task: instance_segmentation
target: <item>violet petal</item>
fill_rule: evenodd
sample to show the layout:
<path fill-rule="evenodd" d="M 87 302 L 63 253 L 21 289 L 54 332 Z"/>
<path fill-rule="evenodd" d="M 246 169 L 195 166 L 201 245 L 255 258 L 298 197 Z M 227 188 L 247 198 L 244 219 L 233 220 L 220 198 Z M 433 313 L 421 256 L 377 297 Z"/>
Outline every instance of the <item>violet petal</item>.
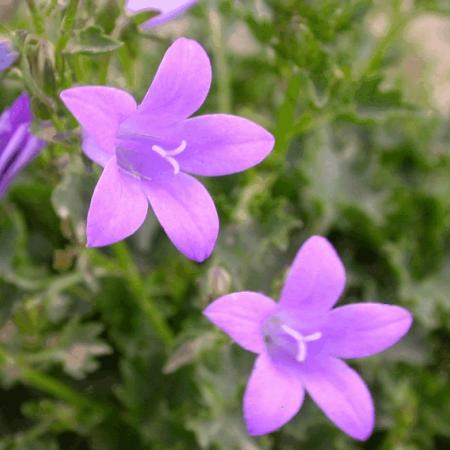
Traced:
<path fill-rule="evenodd" d="M 136 114 L 129 118 L 121 127 L 122 133 L 131 131 L 137 134 L 151 134 L 158 127 L 171 125 L 181 120 L 185 119 L 198 110 L 205 100 L 210 88 L 212 75 L 211 64 L 208 56 L 200 44 L 193 40 L 179 37 L 170 47 L 165 54 L 154 79 Z"/>
<path fill-rule="evenodd" d="M 276 308 L 276 303 L 270 298 L 258 293 L 252 292 L 239 292 L 226 295 L 216 300 L 207 307 L 204 311 L 204 315 L 213 323 L 220 328 L 234 340 L 239 345 L 249 351 L 256 353 L 260 353 L 264 351 L 265 345 L 262 332 L 262 325 L 265 319 L 271 315 Z"/>
<path fill-rule="evenodd" d="M 92 247 L 97 247 L 109 245 L 124 239 L 137 231 L 145 220 L 148 208 L 148 202 L 140 186 L 139 181 L 119 169 L 115 157 L 112 157 L 106 165 L 93 193 L 87 220 L 87 246 Z"/>
<path fill-rule="evenodd" d="M 274 145 L 274 138 L 267 130 L 250 120 L 237 116 L 220 114 L 198 116 L 184 121 L 166 133 L 178 141 L 184 140 L 188 143 L 186 150 L 181 154 L 177 158 L 182 170 L 196 175 L 209 176 L 220 176 L 240 172 L 256 165 L 266 158 L 272 150 Z"/>
<path fill-rule="evenodd" d="M 340 429 L 355 439 L 366 440 L 373 431 L 375 417 L 373 401 L 366 385 L 359 375 L 343 361 L 330 357 L 311 360 L 302 366 L 301 373 L 302 381 L 307 391 L 329 419 Z"/>
<path fill-rule="evenodd" d="M 360 303 L 343 306 L 330 311 L 327 322 L 322 331 L 323 337 L 324 350 L 337 357 L 352 358 L 367 357 L 383 351 L 397 342 L 407 333 L 412 323 L 412 316 L 406 309 L 396 306 L 377 303 Z"/>
<path fill-rule="evenodd" d="M 144 23 L 143 28 L 148 29 L 153 28 L 157 26 L 162 25 L 184 13 L 188 9 L 198 2 L 198 0 L 128 0 L 127 9 L 130 13 L 137 13 L 147 11 L 156 11 L 161 13 Z"/>
<path fill-rule="evenodd" d="M 289 272 L 281 294 L 280 307 L 289 310 L 294 314 L 301 315 L 303 310 L 319 314 L 323 314 L 327 311 L 337 302 L 345 287 L 345 270 L 341 261 L 333 247 L 325 238 L 318 236 L 313 236 L 304 243 L 298 252 Z"/>
<path fill-rule="evenodd" d="M 209 257 L 217 239 L 219 228 L 219 221 L 216 209 L 212 199 L 204 186 L 194 178 L 183 173 L 163 180 L 156 180 L 142 183 L 147 196 L 154 211 L 161 225 L 172 242 L 184 255 L 193 260 L 201 262 Z"/>
<path fill-rule="evenodd" d="M 116 135 L 118 131 L 120 123 L 129 116 L 136 110 L 136 104 L 134 99 L 126 92 L 115 88 L 100 86 L 86 86 L 71 88 L 63 91 L 60 95 L 61 99 L 78 121 L 85 132 L 105 154 L 102 158 L 114 156 Z"/>
<path fill-rule="evenodd" d="M 269 356 L 264 352 L 258 356 L 251 375 L 248 382 L 244 396 L 244 418 L 249 434 L 254 436 L 266 434 L 274 431 L 282 426 L 292 419 L 298 412 L 302 405 L 304 397 L 304 390 L 300 381 L 299 375 L 289 367 L 278 365 L 274 365 Z"/>

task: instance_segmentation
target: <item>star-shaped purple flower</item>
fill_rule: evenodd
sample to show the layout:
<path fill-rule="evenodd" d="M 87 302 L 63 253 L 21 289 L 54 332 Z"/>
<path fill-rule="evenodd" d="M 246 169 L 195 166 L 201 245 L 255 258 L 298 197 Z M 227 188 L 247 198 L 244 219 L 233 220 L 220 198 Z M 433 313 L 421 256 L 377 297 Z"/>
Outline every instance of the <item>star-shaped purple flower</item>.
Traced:
<path fill-rule="evenodd" d="M 364 380 L 340 358 L 358 358 L 370 356 L 387 349 L 406 334 L 412 323 L 412 315 L 401 307 L 377 303 L 357 303 L 331 309 L 343 292 L 345 284 L 345 270 L 336 252 L 326 239 L 316 236 L 306 241 L 299 251 L 290 270 L 278 304 L 260 293 L 242 292 L 226 295 L 213 302 L 204 312 L 208 319 L 223 330 L 240 346 L 258 355 L 244 395 L 244 418 L 250 435 L 262 435 L 272 432 L 287 423 L 300 410 L 306 390 L 325 414 L 335 425 L 355 439 L 366 440 L 373 431 L 375 414 L 371 396 Z"/>
<path fill-rule="evenodd" d="M 18 97 L 11 107 L 5 110 L 0 116 L 0 197 L 3 195 L 13 180 L 18 174 L 45 146 L 45 142 L 31 134 L 31 125 L 33 117 L 30 107 L 30 100 L 27 94 L 24 93 Z"/>
<path fill-rule="evenodd" d="M 219 176 L 242 171 L 259 163 L 271 152 L 274 144 L 273 136 L 262 127 L 244 118 L 222 114 L 205 115 L 189 118 L 203 104 L 211 84 L 211 66 L 207 54 L 197 42 L 181 37 L 169 48 L 145 97 L 139 107 L 128 93 L 111 87 L 93 86 L 72 88 L 62 92 L 61 99 L 83 127 L 83 149 L 87 156 L 105 168 L 93 194 L 87 220 L 87 242 L 90 247 L 105 246 L 121 240 L 134 233 L 144 223 L 149 203 L 168 236 L 181 252 L 195 261 L 203 261 L 212 253 L 218 234 L 219 222 L 214 203 L 204 186 L 189 174 L 204 176 Z"/>
<path fill-rule="evenodd" d="M 11 66 L 16 60 L 18 58 L 18 54 L 12 50 L 10 43 L 7 41 L 0 41 L 0 72 L 5 70 Z"/>
<path fill-rule="evenodd" d="M 143 27 L 147 29 L 153 28 L 157 26 L 162 25 L 184 13 L 188 9 L 192 7 L 199 0 L 128 0 L 127 5 L 127 11 L 132 14 L 148 11 L 154 11 L 160 13 L 143 24 Z"/>

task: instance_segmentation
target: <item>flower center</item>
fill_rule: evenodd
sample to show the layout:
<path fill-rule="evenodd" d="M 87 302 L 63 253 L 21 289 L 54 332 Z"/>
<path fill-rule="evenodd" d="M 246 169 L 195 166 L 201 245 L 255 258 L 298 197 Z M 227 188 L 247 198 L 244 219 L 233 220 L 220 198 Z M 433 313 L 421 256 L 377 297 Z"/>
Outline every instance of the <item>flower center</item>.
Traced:
<path fill-rule="evenodd" d="M 187 142 L 183 139 L 178 147 L 172 150 L 164 150 L 161 146 L 157 145 L 152 145 L 152 150 L 167 160 L 172 166 L 174 170 L 174 174 L 178 174 L 180 172 L 180 168 L 179 164 L 173 156 L 179 155 L 186 150 L 187 146 Z"/>
<path fill-rule="evenodd" d="M 122 137 L 118 141 L 118 145 L 116 149 L 116 154 L 119 165 L 122 169 L 135 178 L 146 181 L 150 181 L 170 176 L 177 175 L 180 171 L 180 164 L 175 158 L 187 149 L 187 142 L 183 139 L 177 148 L 166 148 L 172 144 L 165 143 L 150 137 L 137 135 Z"/>
<path fill-rule="evenodd" d="M 298 348 L 296 356 L 296 360 L 300 362 L 305 361 L 307 354 L 307 342 L 313 342 L 319 340 L 322 336 L 322 332 L 316 332 L 305 336 L 300 333 L 287 325 L 283 324 L 281 328 L 285 333 L 293 338 L 297 343 Z"/>
<path fill-rule="evenodd" d="M 308 343 L 314 342 L 320 340 L 322 336 L 322 332 L 316 332 L 308 334 L 304 334 L 286 323 L 279 316 L 274 316 L 267 320 L 263 327 L 264 338 L 269 351 L 270 352 L 275 355 L 288 355 L 299 362 L 303 362 L 306 360 L 308 353 Z"/>

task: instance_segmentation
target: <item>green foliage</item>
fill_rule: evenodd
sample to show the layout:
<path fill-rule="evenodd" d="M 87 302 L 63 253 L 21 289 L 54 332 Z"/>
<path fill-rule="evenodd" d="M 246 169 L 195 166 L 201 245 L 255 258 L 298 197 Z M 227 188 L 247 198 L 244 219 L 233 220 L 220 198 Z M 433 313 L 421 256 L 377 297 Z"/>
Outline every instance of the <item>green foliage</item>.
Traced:
<path fill-rule="evenodd" d="M 2 398 L 0 450 L 80 449 L 237 450 L 352 449 L 383 450 L 446 450 L 450 445 L 448 380 L 450 321 L 450 196 L 449 115 L 433 103 L 434 80 L 413 63 L 433 57 L 420 52 L 418 42 L 408 38 L 411 24 L 431 13 L 440 18 L 450 17 L 448 1 L 293 0 L 203 1 L 189 13 L 180 32 L 181 22 L 145 33 L 137 27 L 142 18 L 127 18 L 120 0 L 36 0 L 27 2 L 8 2 L 1 24 L 22 55 L 17 66 L 0 75 L 2 110 L 23 88 L 31 92 L 35 115 L 49 124 L 37 132 L 49 141 L 49 147 L 16 181 L 0 204 L 0 386 Z M 151 215 L 141 230 L 126 242 L 99 251 L 84 248 L 84 224 L 89 201 L 98 171 L 81 155 L 79 129 L 58 99 L 58 92 L 74 84 L 106 84 L 125 88 L 141 99 L 167 45 L 182 33 L 201 41 L 213 58 L 215 79 L 204 113 L 229 109 L 267 126 L 277 136 L 276 150 L 263 164 L 245 173 L 206 181 L 218 207 L 221 220 L 221 234 L 214 255 L 201 267 L 187 260 L 172 247 Z M 378 411 L 376 434 L 366 443 L 354 442 L 335 429 L 309 400 L 292 423 L 271 436 L 253 439 L 246 434 L 241 415 L 241 397 L 253 359 L 202 319 L 201 310 L 215 297 L 239 289 L 263 291 L 277 298 L 287 267 L 300 244 L 311 234 L 328 235 L 341 254 L 348 270 L 348 285 L 343 302 L 374 299 L 403 305 L 414 311 L 415 323 L 409 338 L 384 355 L 356 364 L 374 393 Z M 221 28 L 209 26 L 211 14 L 218 14 Z"/>

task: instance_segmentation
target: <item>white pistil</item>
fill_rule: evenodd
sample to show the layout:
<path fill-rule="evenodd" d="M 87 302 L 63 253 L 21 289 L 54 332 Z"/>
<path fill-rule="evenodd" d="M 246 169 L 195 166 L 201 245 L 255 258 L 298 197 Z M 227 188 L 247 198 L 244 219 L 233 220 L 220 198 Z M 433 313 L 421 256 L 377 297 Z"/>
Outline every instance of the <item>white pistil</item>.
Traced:
<path fill-rule="evenodd" d="M 178 174 L 180 171 L 180 167 L 178 161 L 172 157 L 182 153 L 187 147 L 187 142 L 184 140 L 182 140 L 181 144 L 176 148 L 172 150 L 166 150 L 161 147 L 157 145 L 152 145 L 152 150 L 157 153 L 169 162 L 172 166 L 174 170 L 174 174 Z"/>
<path fill-rule="evenodd" d="M 298 347 L 296 358 L 297 361 L 301 362 L 305 361 L 307 354 L 307 347 L 306 342 L 312 342 L 318 340 L 322 337 L 322 332 L 316 332 L 306 336 L 304 336 L 299 332 L 292 328 L 287 325 L 283 324 L 281 327 L 284 332 L 293 338 L 294 338 L 297 343 Z"/>

